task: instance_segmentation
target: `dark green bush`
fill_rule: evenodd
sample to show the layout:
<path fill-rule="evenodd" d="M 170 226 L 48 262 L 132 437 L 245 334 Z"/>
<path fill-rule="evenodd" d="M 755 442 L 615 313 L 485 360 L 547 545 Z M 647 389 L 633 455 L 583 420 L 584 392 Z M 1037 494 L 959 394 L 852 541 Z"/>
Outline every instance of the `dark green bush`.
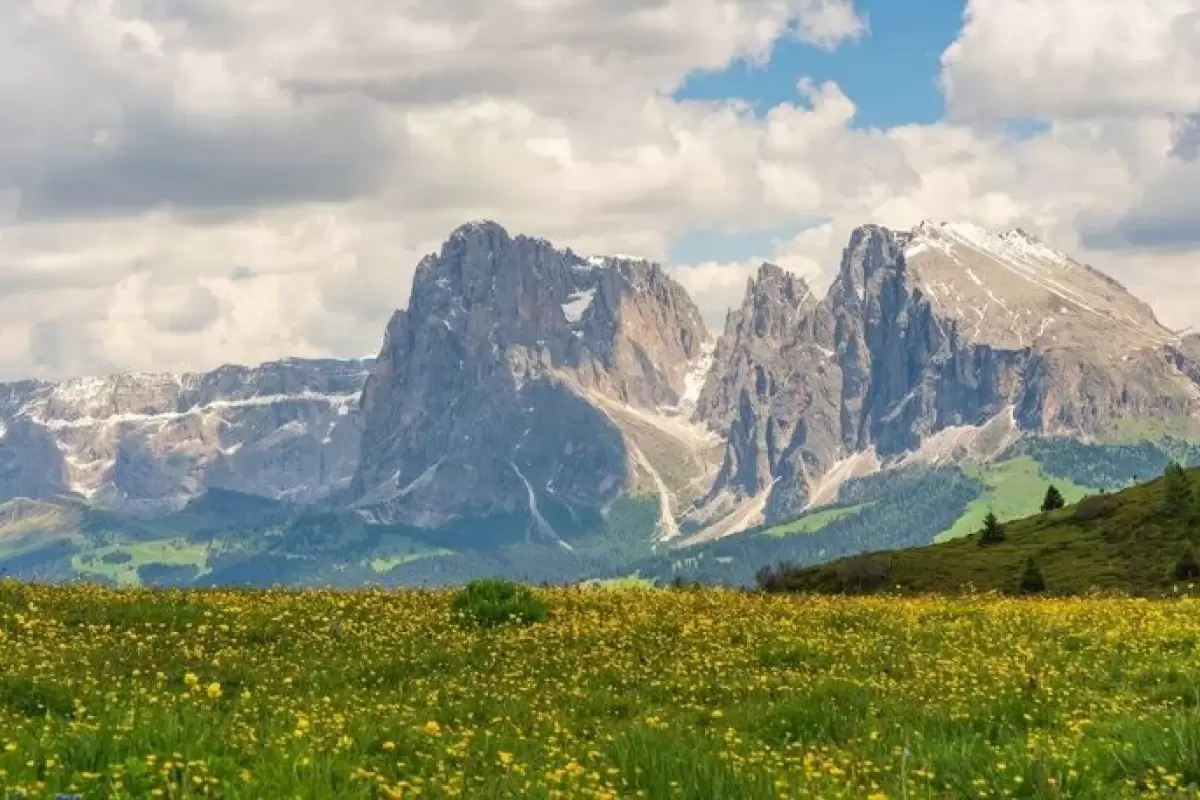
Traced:
<path fill-rule="evenodd" d="M 685 590 L 699 590 L 703 588 L 703 584 L 697 580 L 688 580 L 680 574 L 676 574 L 672 579 L 669 585 L 671 589 L 682 591 Z"/>
<path fill-rule="evenodd" d="M 1200 564 L 1198 562 L 1194 551 L 1189 545 L 1181 555 L 1174 568 L 1173 573 L 1175 579 L 1181 581 L 1192 581 L 1200 579 Z"/>
<path fill-rule="evenodd" d="M 1045 513 L 1061 509 L 1065 507 L 1065 498 L 1055 486 L 1051 485 L 1047 490 L 1040 510 Z"/>
<path fill-rule="evenodd" d="M 780 593 L 788 591 L 789 587 L 788 576 L 799 569 L 794 565 L 788 562 L 780 562 L 777 566 L 765 565 L 756 572 L 755 579 L 757 588 L 761 591 L 767 593 Z"/>
<path fill-rule="evenodd" d="M 26 589 L 21 584 L 9 579 L 0 580 L 0 610 L 24 610 L 28 605 L 28 599 Z"/>
<path fill-rule="evenodd" d="M 1023 594 L 1037 594 L 1046 591 L 1046 584 L 1041 571 L 1033 557 L 1029 556 L 1027 558 L 1020 576 L 1018 586 L 1019 592 Z"/>
<path fill-rule="evenodd" d="M 535 597 L 528 588 L 500 579 L 473 580 L 455 595 L 451 608 L 457 616 L 466 621 L 488 627 L 511 623 L 528 625 L 544 620 L 548 614 L 547 606 Z"/>
<path fill-rule="evenodd" d="M 997 544 L 1006 540 L 1006 532 L 1004 527 L 999 521 L 994 513 L 989 511 L 984 520 L 984 525 L 980 532 L 978 542 L 981 545 Z"/>

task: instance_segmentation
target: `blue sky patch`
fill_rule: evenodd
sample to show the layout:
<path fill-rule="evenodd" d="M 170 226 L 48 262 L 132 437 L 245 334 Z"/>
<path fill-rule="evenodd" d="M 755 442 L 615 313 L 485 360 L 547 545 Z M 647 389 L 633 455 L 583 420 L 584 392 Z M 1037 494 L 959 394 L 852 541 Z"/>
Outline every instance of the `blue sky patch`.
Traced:
<path fill-rule="evenodd" d="M 922 0 L 910 3 L 897 0 L 859 0 L 855 6 L 869 17 L 869 32 L 860 41 L 847 43 L 830 53 L 797 41 L 780 41 L 767 64 L 756 66 L 741 60 L 718 72 L 695 72 L 673 95 L 678 100 L 742 100 L 761 116 L 780 103 L 803 103 L 795 85 L 808 76 L 818 85 L 832 79 L 857 106 L 854 128 L 884 128 L 908 124 L 935 124 L 945 116 L 945 105 L 938 80 L 941 72 L 940 56 L 961 32 L 966 0 Z M 708 230 L 688 232 L 677 239 L 669 253 L 670 263 L 735 262 L 755 258 L 770 258 L 778 246 L 821 220 L 800 220 L 792 226 L 737 233 Z M 1045 124 L 1032 120 L 1006 121 L 1006 130 L 1017 136 L 1032 136 L 1045 130 Z"/>
<path fill-rule="evenodd" d="M 895 0 L 858 0 L 857 8 L 869 16 L 870 31 L 861 41 L 844 44 L 830 53 L 797 41 L 780 41 L 767 65 L 754 66 L 740 60 L 721 72 L 694 72 L 675 93 L 676 99 L 745 99 L 761 116 L 779 103 L 794 103 L 800 100 L 795 87 L 800 78 L 809 76 L 818 84 L 828 80 L 835 81 L 859 109 L 853 124 L 859 128 L 932 123 L 943 118 L 945 106 L 938 82 L 941 54 L 961 31 L 965 0 L 921 0 L 912 3 Z"/>

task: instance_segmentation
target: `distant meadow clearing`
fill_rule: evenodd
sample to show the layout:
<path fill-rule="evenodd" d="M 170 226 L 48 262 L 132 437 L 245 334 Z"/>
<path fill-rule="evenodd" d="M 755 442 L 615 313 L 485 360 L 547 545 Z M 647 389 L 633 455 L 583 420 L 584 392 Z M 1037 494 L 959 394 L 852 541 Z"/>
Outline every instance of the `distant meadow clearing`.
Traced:
<path fill-rule="evenodd" d="M 1190 600 L 777 597 L 727 591 L 631 588 L 534 590 L 549 614 L 540 622 L 481 626 L 457 615 L 450 591 L 171 591 L 33 587 L 4 582 L 0 591 L 0 785 L 42 798 L 66 791 L 98 797 L 363 798 L 392 797 L 901 798 L 1087 798 L 1200 796 L 1200 602 Z"/>

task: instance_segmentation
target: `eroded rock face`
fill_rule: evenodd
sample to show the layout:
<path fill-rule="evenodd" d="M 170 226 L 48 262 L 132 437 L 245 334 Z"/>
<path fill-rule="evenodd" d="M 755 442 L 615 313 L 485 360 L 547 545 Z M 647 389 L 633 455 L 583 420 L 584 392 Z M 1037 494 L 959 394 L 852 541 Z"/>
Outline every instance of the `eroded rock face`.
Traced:
<path fill-rule="evenodd" d="M 75 495 L 102 506 L 149 513 L 170 510 L 212 487 L 300 502 L 334 499 L 374 519 L 432 527 L 509 512 L 528 520 L 531 537 L 558 542 L 557 520 L 587 520 L 629 491 L 658 497 L 662 538 L 718 537 L 758 522 L 784 519 L 833 499 L 844 479 L 885 466 L 916 461 L 995 457 L 1022 434 L 1092 437 L 1123 421 L 1195 421 L 1200 411 L 1200 336 L 1180 337 L 1160 326 L 1150 309 L 1109 278 L 1018 231 L 995 234 L 967 225 L 925 223 L 905 233 L 864 225 L 851 236 L 835 280 L 822 299 L 802 280 L 771 264 L 760 268 L 714 346 L 690 297 L 655 264 L 629 257 L 585 257 L 486 222 L 463 225 L 418 266 L 408 308 L 392 316 L 378 361 L 293 361 L 185 375 L 130 375 L 49 383 L 30 381 L 0 386 L 0 498 Z"/>
<path fill-rule="evenodd" d="M 906 234 L 868 225 L 854 231 L 832 288 L 818 303 L 797 280 L 766 266 L 751 284 L 742 308 L 730 314 L 696 416 L 728 436 L 724 467 L 706 502 L 722 504 L 769 492 L 763 512 L 768 520 L 790 517 L 805 508 L 833 474 L 866 456 L 881 464 L 914 456 L 945 431 L 959 429 L 994 456 L 1007 440 L 1023 433 L 1092 437 L 1124 419 L 1167 421 L 1195 417 L 1200 408 L 1200 349 L 1195 338 L 1181 340 L 1158 323 L 1150 309 L 1109 278 L 1016 230 L 996 235 L 968 225 L 923 225 Z"/>
<path fill-rule="evenodd" d="M 812 475 L 820 475 L 830 467 L 823 454 L 837 452 L 840 377 L 830 374 L 837 369 L 833 351 L 834 321 L 803 280 L 767 263 L 748 286 L 742 306 L 728 315 L 725 330 L 714 353 L 714 366 L 703 389 L 695 412 L 698 418 L 715 429 L 725 431 L 727 445 L 721 470 L 705 502 L 723 504 L 738 497 L 755 495 L 774 486 L 803 483 Z"/>
<path fill-rule="evenodd" d="M 16 497 L 46 498 L 72 494 L 104 507 L 142 513 L 171 511 L 212 487 L 298 502 L 314 502 L 348 486 L 357 464 L 361 432 L 358 401 L 371 361 L 318 361 L 290 360 L 253 367 L 227 366 L 204 374 L 132 374 L 51 382 L 24 382 L 0 387 L 0 500 Z"/>
<path fill-rule="evenodd" d="M 617 423 L 588 399 L 592 393 L 637 410 L 677 406 L 683 398 L 688 370 L 702 356 L 708 337 L 697 309 L 684 290 L 654 264 L 629 258 L 582 258 L 540 239 L 510 235 L 494 222 L 466 224 L 454 232 L 438 254 L 428 256 L 418 265 L 409 307 L 392 316 L 374 374 L 364 391 L 365 432 L 361 463 L 353 485 L 358 507 L 372 517 L 434 527 L 464 517 L 527 511 L 538 518 L 538 503 L 558 502 L 568 509 L 600 509 L 629 488 L 633 476 L 630 454 Z"/>

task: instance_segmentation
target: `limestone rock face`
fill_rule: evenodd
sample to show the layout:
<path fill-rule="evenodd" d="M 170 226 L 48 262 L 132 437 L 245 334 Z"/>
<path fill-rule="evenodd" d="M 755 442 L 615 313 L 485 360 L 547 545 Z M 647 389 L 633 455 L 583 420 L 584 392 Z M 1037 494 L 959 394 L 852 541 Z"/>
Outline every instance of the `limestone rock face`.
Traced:
<path fill-rule="evenodd" d="M 727 437 L 724 466 L 704 502 L 724 509 L 759 496 L 765 520 L 782 519 L 831 498 L 839 482 L 859 471 L 923 456 L 992 458 L 1017 436 L 1028 434 L 1092 437 L 1127 419 L 1168 421 L 1195 418 L 1200 409 L 1200 337 L 1182 339 L 1159 324 L 1149 307 L 1108 277 L 1057 252 L 1020 230 L 996 234 L 969 225 L 924 223 L 908 233 L 864 225 L 853 233 L 835 281 L 819 303 L 798 280 L 766 266 L 749 286 L 743 306 L 730 314 L 695 415 Z"/>
<path fill-rule="evenodd" d="M 642 260 L 616 257 L 583 258 L 540 239 L 510 235 L 493 221 L 460 226 L 437 253 L 423 259 L 416 272 L 409 307 L 392 316 L 375 371 L 363 392 L 364 445 L 353 488 L 357 507 L 370 517 L 433 527 L 459 519 L 502 513 L 528 513 L 544 538 L 556 538 L 540 512 L 552 501 L 569 509 L 603 509 L 635 483 L 637 466 L 619 414 L 598 405 L 598 398 L 622 411 L 674 409 L 685 400 L 689 372 L 703 356 L 709 338 L 697 308 L 683 289 L 658 266 Z"/>
<path fill-rule="evenodd" d="M 724 461 L 713 488 L 702 505 L 715 503 L 719 511 L 728 510 L 728 504 L 740 497 L 756 495 L 780 484 L 803 483 L 809 475 L 822 475 L 831 465 L 825 454 L 837 453 L 840 405 L 833 348 L 834 320 L 803 280 L 767 263 L 750 282 L 742 306 L 729 314 L 714 355 L 714 366 L 703 388 L 695 413 L 698 419 L 716 430 L 724 431 L 727 442 Z M 780 490 L 772 494 L 781 498 L 786 494 Z"/>
<path fill-rule="evenodd" d="M 357 464 L 361 433 L 358 401 L 371 361 L 314 361 L 290 360 L 253 367 L 227 366 L 204 374 L 131 374 L 50 382 L 23 382 L 0 387 L 0 498 L 48 498 L 71 494 L 105 508 L 147 514 L 171 511 L 212 487 L 298 502 L 315 502 L 347 488 Z"/>
<path fill-rule="evenodd" d="M 321 501 L 352 506 L 369 520 L 432 527 L 511 514 L 525 520 L 530 539 L 564 545 L 563 524 L 589 530 L 617 498 L 633 494 L 659 501 L 658 536 L 684 543 L 716 538 L 762 521 L 782 520 L 834 499 L 846 479 L 899 464 L 995 459 L 1022 435 L 1097 437 L 1132 420 L 1140 426 L 1200 421 L 1200 336 L 1182 337 L 1160 325 L 1150 308 L 1108 277 L 1018 230 L 994 233 L 970 225 L 925 223 L 903 233 L 868 224 L 854 231 L 829 290 L 820 298 L 803 280 L 771 264 L 762 265 L 714 343 L 689 295 L 658 265 L 631 256 L 580 256 L 541 239 L 510 234 L 493 221 L 464 224 L 417 266 L 409 305 L 390 319 L 377 360 L 284 362 L 185 375 L 129 375 L 0 385 L 0 499 L 72 496 L 112 509 L 150 514 L 171 510 L 213 487 L 302 503 Z"/>

